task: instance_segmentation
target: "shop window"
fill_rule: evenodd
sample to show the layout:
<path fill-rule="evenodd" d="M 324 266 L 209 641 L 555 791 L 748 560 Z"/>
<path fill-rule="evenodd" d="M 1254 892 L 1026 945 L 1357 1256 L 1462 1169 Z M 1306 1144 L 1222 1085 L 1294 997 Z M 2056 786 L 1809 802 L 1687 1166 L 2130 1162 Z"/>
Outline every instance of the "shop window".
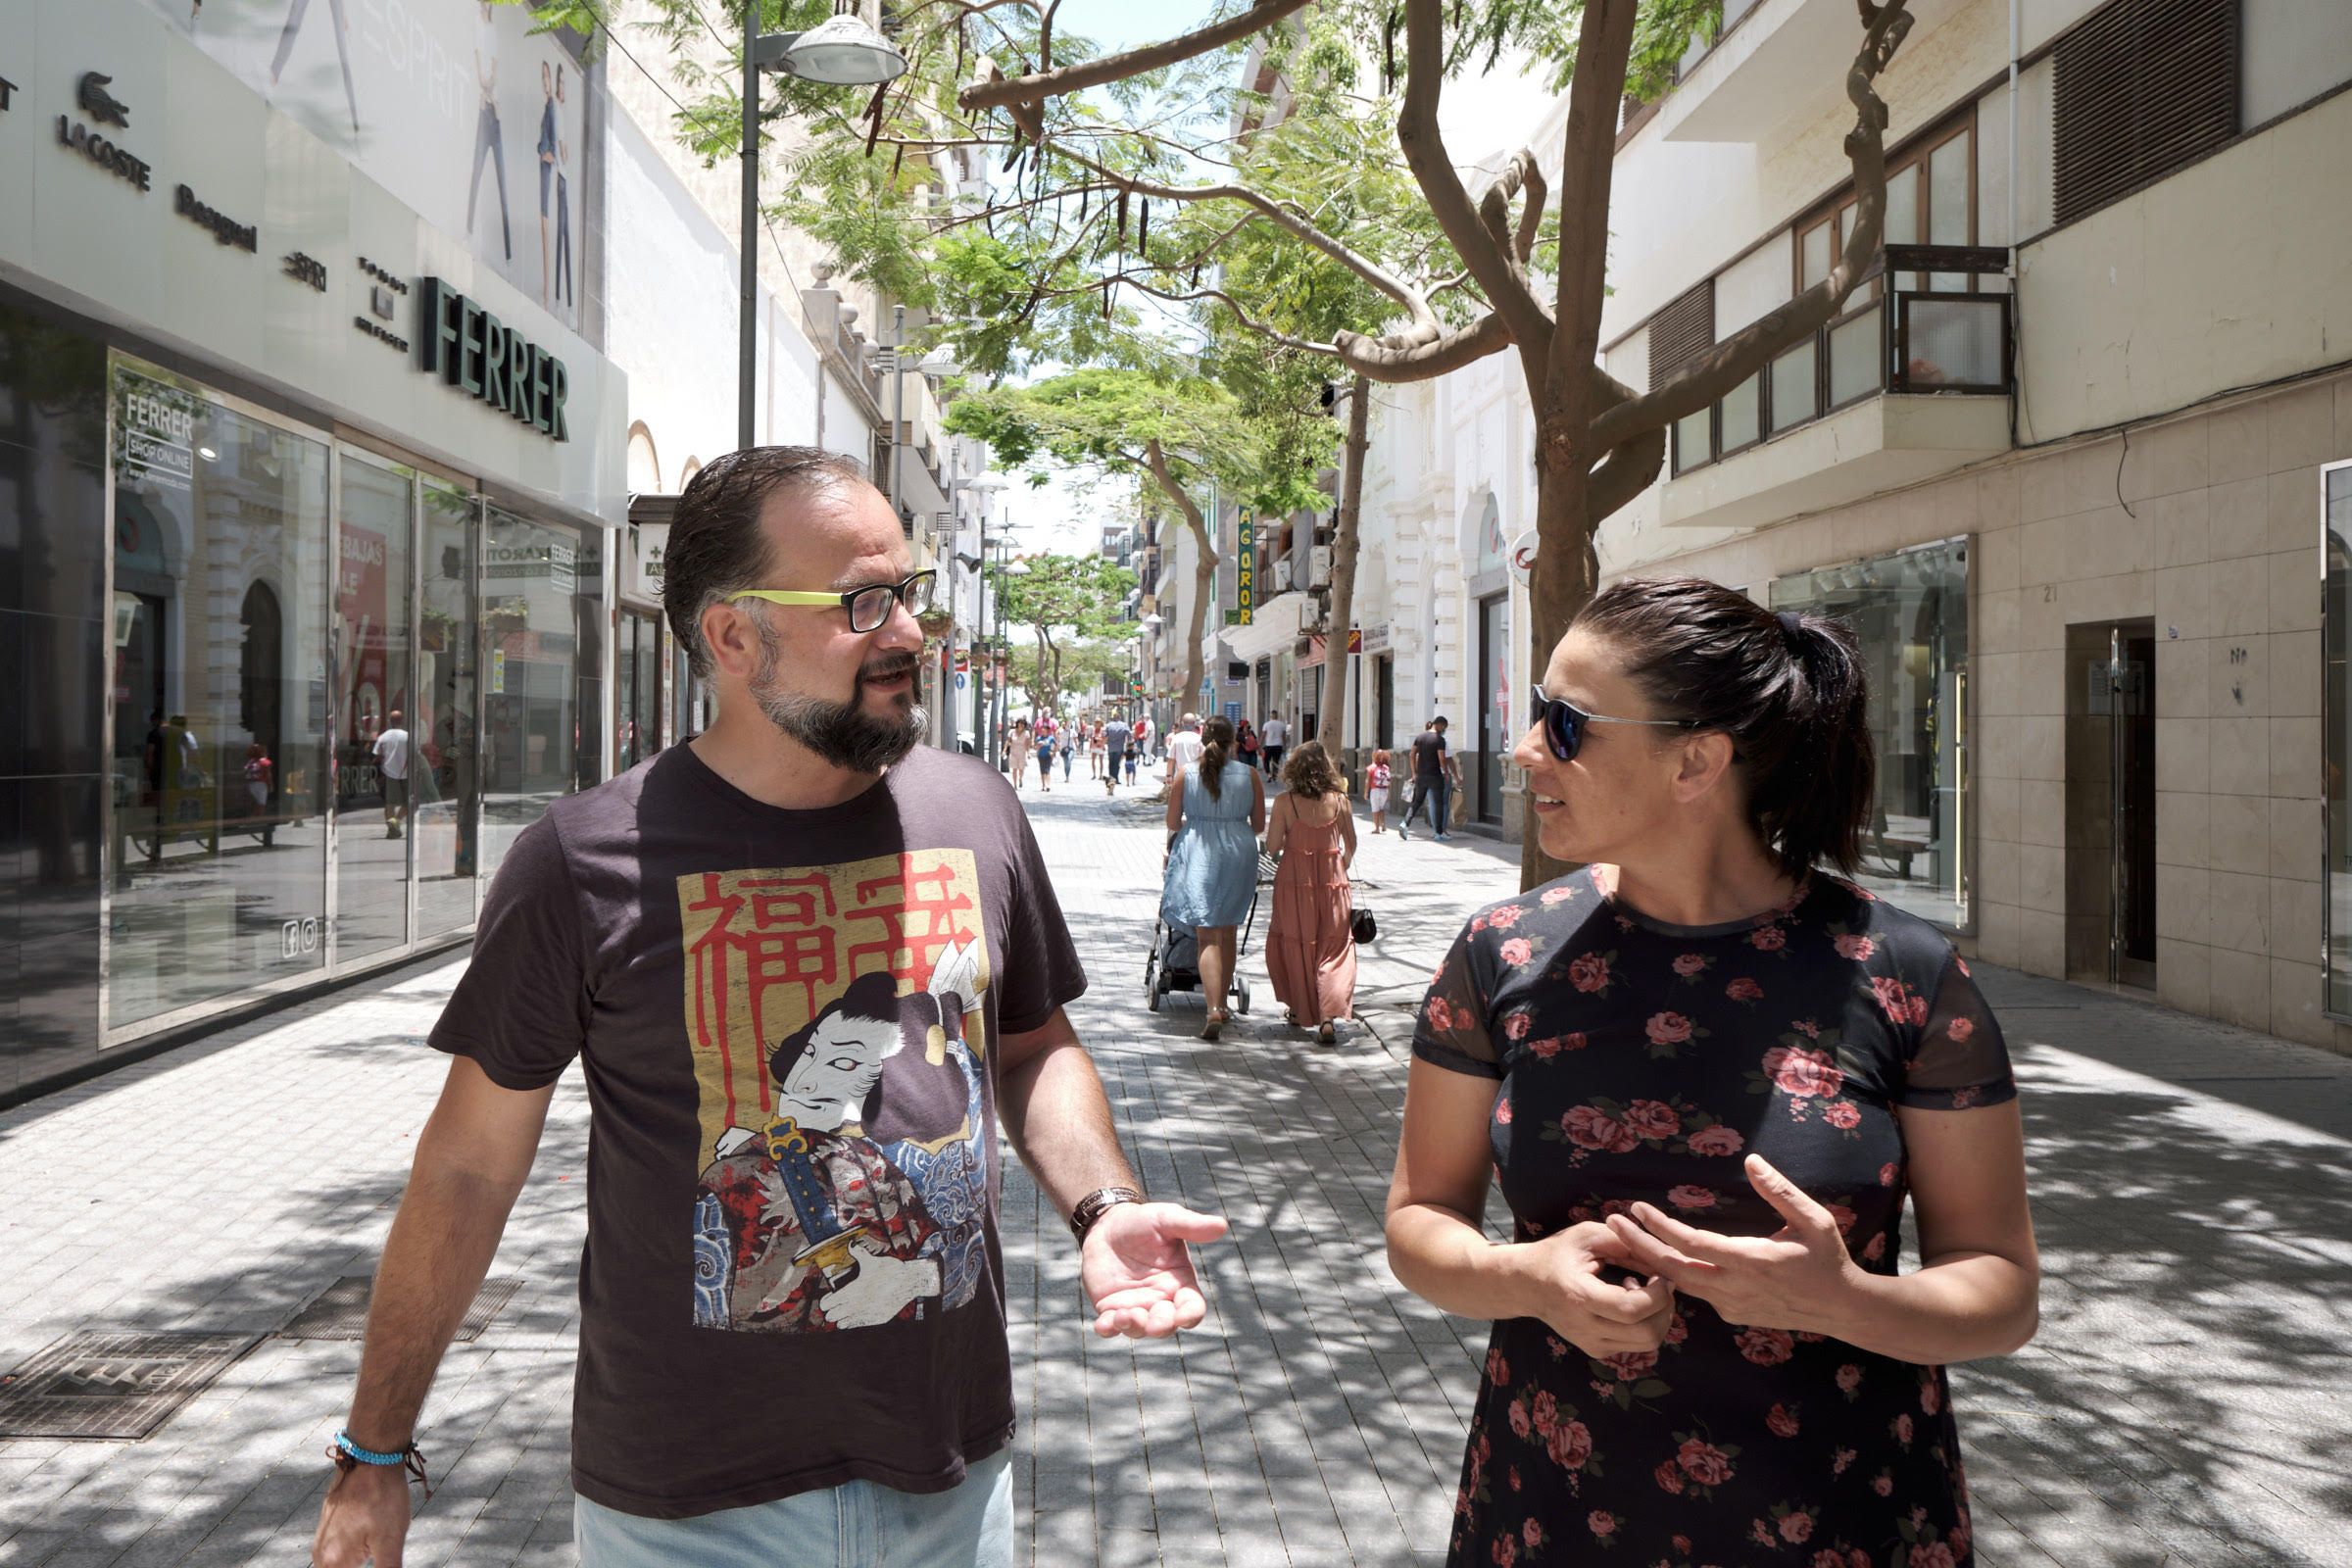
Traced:
<path fill-rule="evenodd" d="M 597 625 L 601 596 L 595 558 L 574 528 L 531 519 L 492 504 L 486 511 L 481 611 L 488 647 L 482 751 L 482 873 L 494 871 L 511 842 L 543 814 L 548 805 L 597 774 L 602 705 Z"/>
<path fill-rule="evenodd" d="M 1894 555 L 1816 569 L 1778 579 L 1770 587 L 1770 608 L 1839 617 L 1854 629 L 1870 687 L 1870 723 L 1878 760 L 1878 791 L 1865 831 L 1859 884 L 1888 902 L 1950 929 L 1968 924 L 1966 680 L 1968 642 L 1968 540 L 1950 540 Z"/>
<path fill-rule="evenodd" d="M 192 382 L 123 364 L 113 372 L 112 422 L 117 514 L 113 777 L 108 870 L 113 889 L 106 986 L 109 1032 L 146 1024 L 228 996 L 316 973 L 326 964 L 327 812 L 329 806 L 328 444 L 232 406 Z"/>

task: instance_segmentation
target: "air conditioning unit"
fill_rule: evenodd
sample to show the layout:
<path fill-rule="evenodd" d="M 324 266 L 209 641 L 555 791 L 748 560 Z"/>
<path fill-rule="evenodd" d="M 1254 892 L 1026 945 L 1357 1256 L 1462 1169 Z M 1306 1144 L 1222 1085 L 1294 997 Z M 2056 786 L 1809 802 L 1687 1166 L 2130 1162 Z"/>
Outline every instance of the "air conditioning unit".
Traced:
<path fill-rule="evenodd" d="M 1291 558 L 1285 557 L 1275 562 L 1272 573 L 1273 591 L 1278 594 L 1289 590 L 1292 586 L 1293 567 Z"/>
<path fill-rule="evenodd" d="M 1327 546 L 1314 546 L 1309 553 L 1309 588 L 1321 589 L 1330 587 L 1333 551 Z"/>

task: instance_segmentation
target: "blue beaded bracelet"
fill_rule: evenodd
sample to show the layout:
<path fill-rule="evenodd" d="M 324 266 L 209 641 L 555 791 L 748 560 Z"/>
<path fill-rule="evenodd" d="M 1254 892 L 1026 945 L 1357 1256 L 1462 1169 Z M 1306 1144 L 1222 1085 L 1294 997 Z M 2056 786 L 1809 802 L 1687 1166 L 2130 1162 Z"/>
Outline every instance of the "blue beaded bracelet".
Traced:
<path fill-rule="evenodd" d="M 414 1449 L 390 1453 L 381 1453 L 365 1448 L 352 1440 L 347 1431 L 339 1430 L 334 1434 L 333 1442 L 338 1450 L 363 1463 L 377 1466 L 397 1466 L 405 1464 L 408 1452 Z"/>

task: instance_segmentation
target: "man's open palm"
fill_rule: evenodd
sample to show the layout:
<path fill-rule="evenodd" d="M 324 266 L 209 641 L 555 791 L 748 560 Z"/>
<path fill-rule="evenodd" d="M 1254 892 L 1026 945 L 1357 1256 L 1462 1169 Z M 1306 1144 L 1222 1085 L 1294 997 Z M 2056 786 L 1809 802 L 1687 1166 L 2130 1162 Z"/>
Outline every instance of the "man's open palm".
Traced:
<path fill-rule="evenodd" d="M 1102 1337 L 1162 1338 L 1203 1321 L 1205 1305 L 1186 1244 L 1220 1240 L 1227 1232 L 1226 1220 L 1166 1202 L 1119 1203 L 1104 1211 L 1088 1234 L 1082 1250 L 1082 1284 L 1097 1312 L 1094 1329 Z"/>

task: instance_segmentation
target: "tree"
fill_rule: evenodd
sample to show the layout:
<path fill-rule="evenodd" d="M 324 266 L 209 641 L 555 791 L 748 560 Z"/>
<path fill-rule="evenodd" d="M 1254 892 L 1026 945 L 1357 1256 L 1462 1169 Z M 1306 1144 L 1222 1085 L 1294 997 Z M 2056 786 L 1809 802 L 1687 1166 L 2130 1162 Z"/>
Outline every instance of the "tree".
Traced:
<path fill-rule="evenodd" d="M 1127 356 L 1134 298 L 1209 311 L 1269 345 L 1321 357 L 1371 382 L 1424 381 L 1493 354 L 1515 353 L 1536 419 L 1537 543 L 1530 637 L 1541 661 L 1597 586 L 1596 529 L 1658 476 L 1672 421 L 1704 409 L 1831 318 L 1877 263 L 1884 229 L 1886 107 L 1873 86 L 1913 24 L 1903 0 L 1855 0 L 1861 37 L 1843 79 L 1857 119 L 1844 143 L 1857 193 L 1854 227 L 1829 276 L 1642 391 L 1615 380 L 1597 363 L 1616 133 L 1623 103 L 1663 91 L 1690 34 L 1720 24 L 1721 0 L 1260 0 L 1178 38 L 1109 57 L 1054 29 L 1054 0 L 907 0 L 895 15 L 910 72 L 851 116 L 831 96 L 813 103 L 821 176 L 793 216 L 840 249 L 854 275 L 915 290 L 968 321 L 956 341 L 964 364 L 994 368 L 1027 354 Z M 1546 64 L 1570 96 L 1552 191 L 1546 162 L 1521 147 L 1475 196 L 1441 136 L 1438 109 L 1447 83 L 1508 52 Z M 1246 241 L 1328 262 L 1377 297 L 1377 311 L 1327 332 L 1285 329 L 1241 262 Z M 1305 92 L 1338 112 L 1289 115 L 1290 157 L 1276 165 L 1242 157 L 1278 105 L 1278 86 Z M 1413 199 L 1389 200 L 1381 176 L 1395 162 L 1365 151 L 1392 124 Z M 949 165 L 975 152 L 1001 164 L 982 191 L 956 185 Z M 1370 192 L 1348 225 L 1328 219 L 1335 192 Z M 1247 46 L 1256 73 L 1236 85 L 1233 53 Z M 1523 877 L 1544 872 L 1531 833 Z M 851 159 L 864 159 L 849 201 Z M 1377 53 L 1379 80 L 1358 79 Z"/>
<path fill-rule="evenodd" d="M 1405 163 L 1459 270 L 1403 269 L 1338 237 L 1301 207 L 1229 178 L 1187 185 L 1128 173 L 1102 158 L 1078 162 L 1126 200 L 1139 197 L 1241 210 L 1240 224 L 1278 231 L 1350 270 L 1402 312 L 1403 325 L 1308 339 L 1256 318 L 1226 290 L 1167 287 L 1167 269 L 1149 252 L 1105 280 L 1180 298 L 1213 298 L 1248 329 L 1281 345 L 1323 353 L 1369 381 L 1424 380 L 1492 354 L 1516 351 L 1536 417 L 1538 557 L 1532 578 L 1534 656 L 1542 662 L 1597 586 L 1597 526 L 1656 479 L 1672 421 L 1707 407 L 1832 318 L 1877 261 L 1884 229 L 1886 107 L 1872 86 L 1912 25 L 1903 0 L 1855 0 L 1863 36 L 1844 77 L 1857 120 L 1844 144 L 1857 190 L 1855 229 L 1829 276 L 1639 393 L 1597 365 L 1616 128 L 1629 87 L 1652 92 L 1689 32 L 1721 17 L 1716 0 L 1494 0 L 1473 10 L 1457 3 L 1449 38 L 1443 0 L 1400 0 L 1404 51 L 1395 132 Z M 1473 198 L 1440 133 L 1438 108 L 1445 83 L 1479 47 L 1492 57 L 1514 45 L 1555 62 L 1570 93 L 1559 162 L 1558 239 L 1541 248 L 1550 191 L 1540 159 L 1523 147 L 1486 191 Z M 1089 107 L 1060 99 L 1078 74 L 1039 69 L 1015 78 L 983 80 L 958 95 L 964 112 L 1003 111 L 1014 145 L 1052 146 L 1058 124 L 1084 125 Z M 1531 883 L 1549 871 L 1530 832 L 1521 874 Z M 1434 301 L 1447 288 L 1477 305 L 1449 321 Z M 1386 23 L 1396 13 L 1378 3 L 1351 9 L 1357 24 Z"/>
<path fill-rule="evenodd" d="M 1029 627 L 1036 645 L 1031 675 L 1020 681 L 1038 711 L 1058 711 L 1066 680 L 1079 667 L 1100 673 L 1093 653 L 1082 654 L 1076 667 L 1070 662 L 1073 652 L 1114 636 L 1122 623 L 1115 618 L 1117 608 L 1135 584 L 1135 573 L 1100 556 L 1038 555 L 1020 558 L 1004 568 L 990 567 L 990 580 L 1004 620 Z"/>
<path fill-rule="evenodd" d="M 1265 447 L 1230 393 L 1212 381 L 1144 369 L 1091 368 L 1068 372 L 1028 386 L 1004 386 L 963 394 L 948 409 L 947 428 L 987 441 L 1001 463 L 1017 467 L 1050 461 L 1130 476 L 1149 482 L 1183 520 L 1196 542 L 1196 566 L 1186 645 L 1187 691 L 1198 691 L 1203 676 L 1206 612 L 1221 558 L 1211 526 L 1195 495 L 1213 479 L 1230 495 L 1286 512 L 1312 502 L 1311 471 L 1268 472 Z M 1041 470 L 1031 482 L 1047 482 Z"/>

